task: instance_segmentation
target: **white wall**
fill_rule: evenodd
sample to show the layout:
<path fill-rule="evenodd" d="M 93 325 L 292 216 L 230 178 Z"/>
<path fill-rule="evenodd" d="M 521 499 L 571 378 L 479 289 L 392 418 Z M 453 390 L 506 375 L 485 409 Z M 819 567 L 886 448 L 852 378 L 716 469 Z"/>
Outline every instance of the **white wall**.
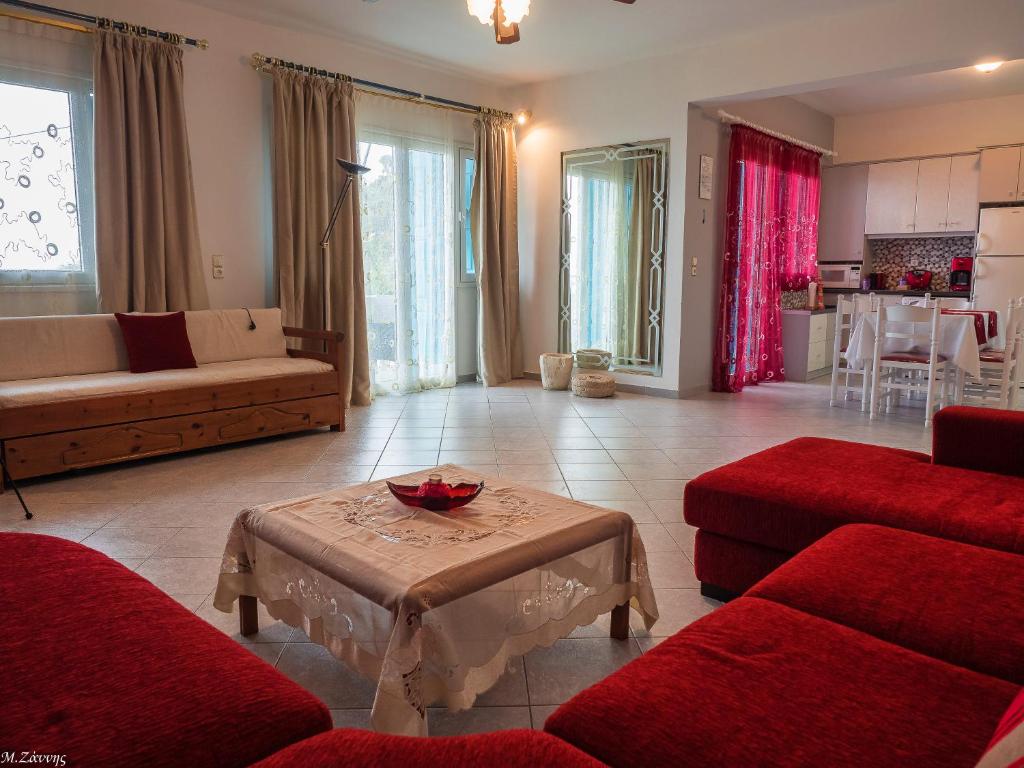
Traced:
<path fill-rule="evenodd" d="M 60 0 L 61 7 L 127 21 L 209 40 L 209 50 L 184 49 L 185 93 L 201 242 L 211 303 L 213 307 L 260 306 L 275 302 L 272 293 L 269 145 L 269 79 L 250 68 L 250 55 L 257 52 L 342 72 L 359 77 L 466 102 L 505 108 L 494 85 L 425 67 L 331 38 L 245 20 L 178 0 Z M 220 281 L 210 278 L 210 255 L 224 255 L 226 277 Z"/>
<path fill-rule="evenodd" d="M 717 297 L 719 279 L 711 237 L 695 237 L 697 252 L 684 251 L 684 225 L 692 227 L 699 217 L 687 218 L 689 194 L 686 166 L 689 103 L 757 93 L 762 97 L 806 91 L 812 82 L 823 88 L 872 72 L 949 68 L 968 64 L 988 56 L 1007 60 L 1024 56 L 1024 4 L 1010 0 L 907 0 L 864 8 L 855 4 L 841 16 L 803 21 L 670 56 L 619 66 L 611 71 L 565 78 L 524 88 L 515 95 L 532 109 L 535 118 L 520 142 L 520 222 L 522 310 L 527 368 L 536 371 L 538 354 L 556 348 L 557 273 L 560 153 L 566 150 L 637 139 L 668 138 L 671 142 L 666 301 L 666 341 L 664 375 L 657 379 L 622 375 L 622 380 L 683 393 L 707 388 L 710 378 L 708 307 Z M 698 275 L 690 276 L 689 260 L 698 257 Z"/>
<path fill-rule="evenodd" d="M 979 147 L 1024 142 L 1024 95 L 962 101 L 904 109 L 836 117 L 835 145 L 842 163 L 862 162 L 914 156 L 949 154 L 974 150 Z"/>

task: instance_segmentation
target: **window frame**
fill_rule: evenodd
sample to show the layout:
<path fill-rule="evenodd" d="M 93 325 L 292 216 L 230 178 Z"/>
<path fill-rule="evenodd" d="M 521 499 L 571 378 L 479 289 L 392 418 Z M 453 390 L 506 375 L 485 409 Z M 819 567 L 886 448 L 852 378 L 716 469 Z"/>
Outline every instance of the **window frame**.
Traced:
<path fill-rule="evenodd" d="M 474 258 L 474 272 L 468 272 L 468 258 L 469 254 L 466 248 L 466 236 L 470 229 L 471 223 L 463 208 L 463 202 L 466 198 L 466 183 L 465 164 L 467 159 L 472 159 L 474 163 L 474 180 L 477 168 L 476 163 L 475 149 L 470 144 L 457 144 L 456 153 L 458 159 L 457 180 L 455 187 L 457 198 L 454 208 L 456 217 L 455 228 L 459 234 L 458 241 L 458 246 L 455 250 L 458 263 L 457 273 L 460 285 L 474 285 L 477 281 L 476 262 Z"/>
<path fill-rule="evenodd" d="M 97 283 L 96 268 L 94 178 L 94 123 L 93 82 L 85 78 L 0 65 L 0 82 L 23 87 L 60 91 L 69 95 L 73 154 L 75 166 L 75 187 L 79 224 L 79 243 L 82 261 L 82 270 L 50 270 L 0 269 L 0 288 L 57 288 L 64 287 L 82 289 L 95 288 Z"/>

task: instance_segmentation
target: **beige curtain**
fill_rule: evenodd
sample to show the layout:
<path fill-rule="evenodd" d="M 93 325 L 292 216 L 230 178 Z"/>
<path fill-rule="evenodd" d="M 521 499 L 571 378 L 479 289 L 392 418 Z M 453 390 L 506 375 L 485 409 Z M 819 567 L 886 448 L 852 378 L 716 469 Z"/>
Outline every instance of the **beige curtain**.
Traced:
<path fill-rule="evenodd" d="M 273 163 L 274 247 L 280 303 L 286 324 L 315 329 L 326 328 L 345 332 L 343 395 L 349 405 L 367 405 L 371 401 L 361 236 L 358 211 L 359 187 L 355 182 L 340 213 L 327 256 L 325 280 L 320 242 L 336 196 L 345 180 L 335 158 L 356 161 L 357 150 L 352 83 L 276 69 L 273 80 Z M 329 291 L 326 323 L 323 306 L 323 287 L 326 281 Z"/>
<path fill-rule="evenodd" d="M 519 264 L 517 218 L 517 166 L 516 143 L 513 120 L 505 116 L 485 113 L 475 121 L 476 173 L 473 186 L 471 206 L 471 227 L 480 299 L 479 348 L 481 375 L 485 385 L 492 387 L 523 376 L 523 357 L 519 311 Z"/>
<path fill-rule="evenodd" d="M 635 159 L 632 180 L 632 204 L 629 213 L 629 241 L 626 248 L 623 278 L 620 284 L 624 294 L 620 303 L 621 312 L 617 354 L 622 357 L 632 358 L 638 361 L 648 359 L 650 326 L 648 322 L 652 257 L 652 240 L 654 220 L 654 183 L 655 161 L 653 157 Z"/>
<path fill-rule="evenodd" d="M 182 49 L 174 44 L 98 29 L 94 50 L 96 243 L 99 311 L 173 311 L 209 307 L 199 240 L 183 95 Z"/>

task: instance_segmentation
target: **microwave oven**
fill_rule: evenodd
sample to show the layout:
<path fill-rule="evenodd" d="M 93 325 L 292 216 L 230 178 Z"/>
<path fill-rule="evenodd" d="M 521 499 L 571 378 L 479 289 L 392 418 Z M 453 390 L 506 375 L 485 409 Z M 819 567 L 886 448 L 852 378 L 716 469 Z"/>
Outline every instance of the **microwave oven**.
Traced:
<path fill-rule="evenodd" d="M 861 289 L 861 281 L 862 263 L 841 263 L 819 264 L 819 273 L 822 286 L 828 288 L 844 288 Z"/>

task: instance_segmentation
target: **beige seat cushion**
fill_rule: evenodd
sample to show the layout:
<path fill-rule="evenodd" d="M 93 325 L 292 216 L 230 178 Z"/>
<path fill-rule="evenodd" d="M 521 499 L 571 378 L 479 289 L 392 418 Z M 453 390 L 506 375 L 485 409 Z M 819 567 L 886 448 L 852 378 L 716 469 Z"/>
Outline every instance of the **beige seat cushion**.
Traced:
<path fill-rule="evenodd" d="M 71 400 L 121 394 L 146 394 L 191 387 L 206 386 L 281 376 L 334 371 L 333 367 L 327 363 L 303 358 L 274 357 L 204 364 L 194 369 L 171 370 L 140 374 L 121 371 L 0 382 L 0 408 L 36 405 Z"/>

